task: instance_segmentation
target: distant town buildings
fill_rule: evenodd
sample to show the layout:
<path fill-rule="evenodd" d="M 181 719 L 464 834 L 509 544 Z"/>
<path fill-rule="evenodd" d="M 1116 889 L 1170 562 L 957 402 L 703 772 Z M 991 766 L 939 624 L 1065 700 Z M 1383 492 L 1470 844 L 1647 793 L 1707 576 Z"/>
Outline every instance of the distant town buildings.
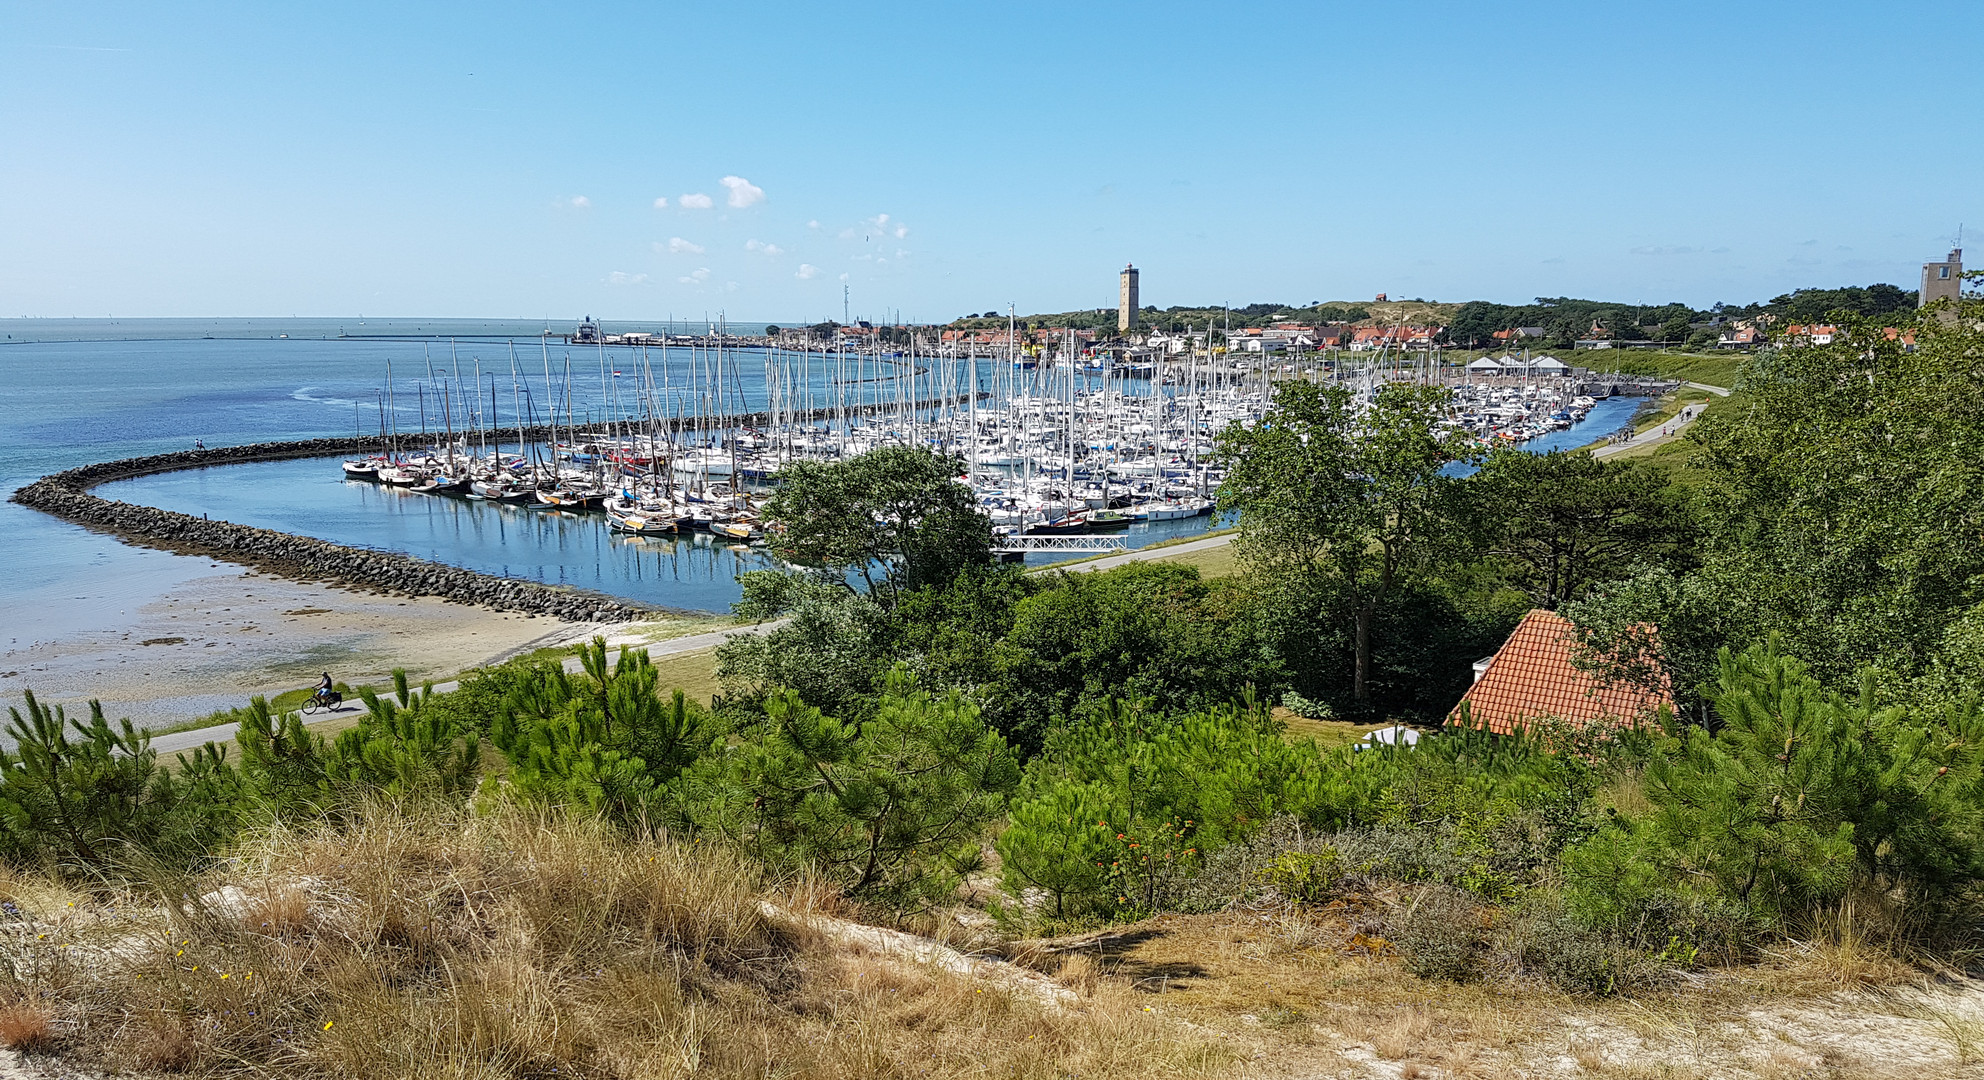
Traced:
<path fill-rule="evenodd" d="M 1413 348 L 1424 348 L 1432 346 L 1436 338 L 1444 328 L 1437 326 L 1395 326 L 1361 327 L 1352 329 L 1347 347 L 1354 351 L 1378 350 L 1390 346 Z"/>
<path fill-rule="evenodd" d="M 1126 332 L 1138 326 L 1140 312 L 1139 281 L 1139 274 L 1133 265 L 1126 265 L 1119 275 L 1119 299 L 1118 332 Z"/>

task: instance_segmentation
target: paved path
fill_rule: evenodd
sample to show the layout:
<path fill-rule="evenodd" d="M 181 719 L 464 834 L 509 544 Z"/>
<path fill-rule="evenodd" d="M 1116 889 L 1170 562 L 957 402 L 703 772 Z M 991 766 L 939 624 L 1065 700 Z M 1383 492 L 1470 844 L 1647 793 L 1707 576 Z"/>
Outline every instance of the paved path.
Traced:
<path fill-rule="evenodd" d="M 1160 559 L 1216 548 L 1232 542 L 1235 534 L 1228 534 L 1205 538 L 1184 543 L 1138 549 L 1119 555 L 1114 555 L 1068 565 L 1050 565 L 1031 572 L 1044 572 L 1061 569 L 1071 572 L 1084 572 L 1106 570 L 1136 562 Z"/>
<path fill-rule="evenodd" d="M 787 620 L 778 620 L 674 638 L 641 646 L 655 659 L 713 648 L 733 636 L 747 634 L 762 634 L 784 624 Z M 193 749 L 205 743 L 232 739 L 236 725 L 228 724 L 153 736 L 150 747 L 160 755 L 168 755 Z M 363 709 L 363 705 L 353 698 L 347 700 L 341 709 L 332 713 L 319 713 L 308 722 L 313 724 L 356 715 Z M 459 689 L 459 679 L 431 684 L 437 694 Z M 582 663 L 576 655 L 564 660 L 565 671 L 572 672 L 581 671 Z"/>
<path fill-rule="evenodd" d="M 1633 449 L 1661 445 L 1676 438 L 1708 408 L 1707 402 L 1685 406 L 1678 415 L 1625 441 L 1600 447 L 1593 451 L 1593 456 L 1602 459 Z M 1683 385 L 1706 391 L 1718 397 L 1727 397 L 1730 389 L 1705 384 L 1689 382 Z"/>

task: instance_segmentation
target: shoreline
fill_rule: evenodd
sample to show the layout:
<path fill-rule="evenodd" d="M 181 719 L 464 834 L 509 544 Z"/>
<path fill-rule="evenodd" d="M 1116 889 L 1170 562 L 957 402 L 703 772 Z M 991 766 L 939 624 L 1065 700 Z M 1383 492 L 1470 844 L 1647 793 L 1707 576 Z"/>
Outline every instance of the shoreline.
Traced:
<path fill-rule="evenodd" d="M 576 623 L 545 616 L 466 607 L 434 598 L 406 597 L 289 580 L 250 569 L 219 564 L 165 591 L 137 598 L 133 607 L 92 612 L 62 634 L 48 640 L 9 640 L 0 646 L 0 693 L 18 704 L 21 691 L 32 690 L 43 703 L 64 705 L 73 719 L 86 717 L 88 700 L 100 699 L 112 721 L 128 716 L 140 728 L 168 727 L 310 684 L 325 670 L 351 685 L 384 683 L 394 667 L 404 667 L 415 682 L 456 677 L 461 671 L 601 632 L 615 633 L 627 624 Z"/>
<path fill-rule="evenodd" d="M 210 466 L 381 451 L 384 446 L 377 437 L 339 437 L 215 447 L 92 464 L 48 475 L 15 491 L 8 500 L 139 546 L 221 560 L 301 582 L 332 583 L 410 597 L 423 597 L 529 615 L 547 615 L 570 622 L 601 623 L 626 622 L 658 614 L 688 614 L 583 590 L 499 577 L 397 553 L 369 549 L 101 498 L 90 489 L 109 481 Z M 523 429 L 525 437 L 547 433 L 547 429 Z"/>

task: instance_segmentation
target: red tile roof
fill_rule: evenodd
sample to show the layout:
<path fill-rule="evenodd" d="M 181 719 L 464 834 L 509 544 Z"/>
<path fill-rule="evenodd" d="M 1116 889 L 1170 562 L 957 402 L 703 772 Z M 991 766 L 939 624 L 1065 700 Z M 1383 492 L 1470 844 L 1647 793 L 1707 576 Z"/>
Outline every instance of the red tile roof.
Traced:
<path fill-rule="evenodd" d="M 1528 613 L 1448 717 L 1457 723 L 1464 705 L 1471 725 L 1507 735 L 1537 718 L 1550 717 L 1581 725 L 1598 719 L 1640 720 L 1663 705 L 1673 706 L 1669 687 L 1651 694 L 1641 687 L 1602 682 L 1591 673 L 1580 669 L 1572 662 L 1573 626 L 1566 618 L 1541 608 Z"/>

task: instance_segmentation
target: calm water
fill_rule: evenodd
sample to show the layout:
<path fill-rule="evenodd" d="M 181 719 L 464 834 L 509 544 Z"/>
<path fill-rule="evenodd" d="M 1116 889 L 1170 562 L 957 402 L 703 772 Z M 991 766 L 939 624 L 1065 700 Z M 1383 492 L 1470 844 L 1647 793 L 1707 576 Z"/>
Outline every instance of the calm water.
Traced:
<path fill-rule="evenodd" d="M 525 396 L 537 417 L 554 397 L 581 418 L 626 408 L 640 371 L 668 381 L 680 401 L 692 359 L 688 350 L 650 351 L 645 370 L 632 350 L 607 350 L 605 379 L 596 349 L 552 347 L 549 385 L 536 339 L 542 323 L 346 320 L 0 320 L 0 483 L 8 491 L 44 474 L 90 462 L 183 449 L 200 439 L 212 445 L 376 431 L 387 362 L 393 364 L 395 420 L 402 431 L 418 430 L 422 410 L 438 430 L 440 405 L 414 391 L 429 371 L 471 385 L 485 415 L 493 375 L 498 419 L 512 423 Z M 673 607 L 721 610 L 739 596 L 735 573 L 761 565 L 761 555 L 702 537 L 673 541 L 616 538 L 598 516 L 577 517 L 420 495 L 344 481 L 334 460 L 303 460 L 189 471 L 117 483 L 98 490 L 110 497 L 413 555 L 493 573 L 579 586 Z M 0 504 L 0 548 L 9 554 L 9 573 L 0 577 L 0 608 L 9 614 L 0 632 L 20 642 L 57 636 L 79 626 L 111 624 L 117 613 L 211 570 L 207 561 L 132 548 L 13 504 Z M 1633 398 L 1602 402 L 1582 425 L 1531 444 L 1531 450 L 1580 445 L 1619 427 L 1638 403 Z M 725 391 L 725 407 L 760 407 L 764 394 L 762 359 L 747 352 Z M 1132 547 L 1202 531 L 1207 519 L 1135 526 L 1125 539 Z M 519 377 L 513 384 L 505 335 L 516 335 Z M 417 334 L 459 335 L 456 344 L 404 340 Z M 870 382 L 862 392 L 893 396 L 885 384 Z M 563 373 L 567 352 L 574 366 L 569 387 Z M 339 331 L 378 336 L 338 340 Z"/>
<path fill-rule="evenodd" d="M 487 415 L 493 378 L 497 419 L 511 424 L 521 406 L 542 419 L 546 401 L 555 398 L 581 419 L 627 408 L 641 373 L 668 383 L 672 401 L 693 407 L 686 389 L 693 356 L 687 349 L 650 350 L 645 369 L 633 350 L 605 350 L 605 379 L 597 349 L 553 346 L 548 386 L 535 323 L 345 320 L 0 320 L 0 384 L 7 387 L 0 418 L 0 484 L 9 491 L 41 475 L 91 462 L 189 448 L 197 438 L 213 445 L 377 431 L 387 363 L 393 364 L 395 421 L 403 432 L 440 426 L 438 401 L 415 390 L 431 365 L 442 380 L 475 386 L 477 406 Z M 722 610 L 739 595 L 734 574 L 763 564 L 758 554 L 702 538 L 674 542 L 617 538 L 599 517 L 570 517 L 391 491 L 344 481 L 334 461 L 293 461 L 169 474 L 105 486 L 106 496 L 429 558 L 499 574 L 578 585 L 673 607 Z M 210 562 L 132 548 L 13 504 L 0 504 L 0 549 L 10 553 L 10 573 L 0 578 L 1 633 L 23 642 L 113 623 L 117 614 L 210 569 Z M 765 386 L 761 354 L 746 352 L 724 391 L 724 409 L 762 407 Z M 1203 520 L 1136 527 L 1127 539 L 1133 546 L 1202 530 Z M 895 391 L 870 368 L 858 393 L 892 398 Z M 506 334 L 517 335 L 518 378 L 513 383 Z M 404 340 L 422 334 L 460 335 L 458 344 Z M 814 370 L 816 401 L 825 403 L 825 372 Z M 568 388 L 563 367 L 568 353 L 574 366 Z M 379 336 L 337 340 L 339 331 Z"/>

